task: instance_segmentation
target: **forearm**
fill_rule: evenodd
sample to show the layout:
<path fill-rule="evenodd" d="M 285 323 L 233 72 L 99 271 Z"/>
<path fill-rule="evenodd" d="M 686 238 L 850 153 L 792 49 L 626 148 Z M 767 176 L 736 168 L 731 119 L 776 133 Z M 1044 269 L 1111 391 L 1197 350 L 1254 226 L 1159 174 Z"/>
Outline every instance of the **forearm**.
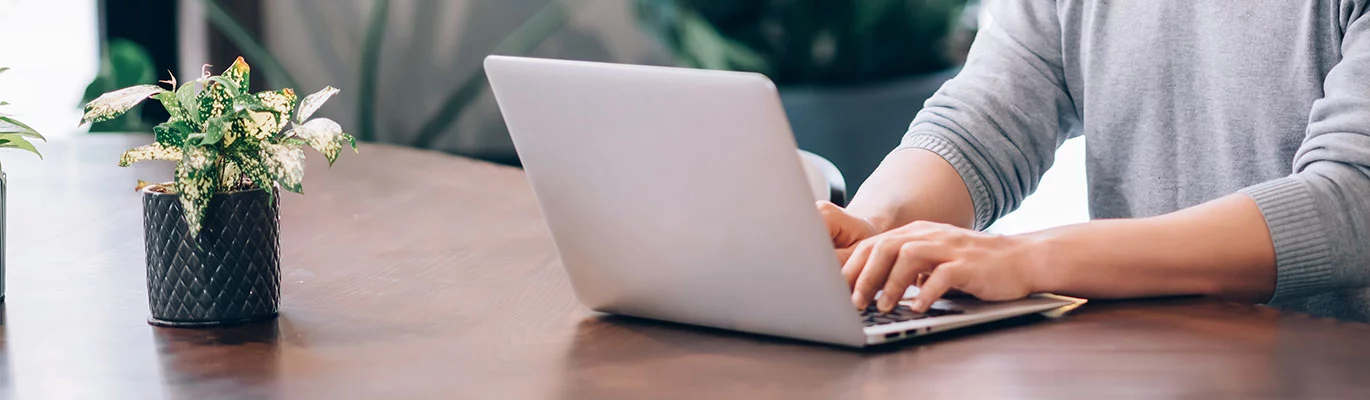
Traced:
<path fill-rule="evenodd" d="M 1197 294 L 1259 302 L 1268 300 L 1275 288 L 1276 274 L 1274 249 L 1266 223 L 1255 202 L 1245 194 L 1234 194 L 1190 208 L 1157 217 L 1134 219 L 1102 220 L 1026 234 L 1024 238 L 1038 243 L 1042 253 L 1035 273 L 1037 290 L 1092 298 L 1122 298 Z"/>
<path fill-rule="evenodd" d="M 938 222 L 969 228 L 974 224 L 975 215 L 969 191 L 956 170 L 940 156 L 930 151 L 917 148 L 909 148 L 891 153 L 865 182 L 848 207 L 847 211 L 870 222 L 878 231 L 883 232 L 919 220 Z"/>

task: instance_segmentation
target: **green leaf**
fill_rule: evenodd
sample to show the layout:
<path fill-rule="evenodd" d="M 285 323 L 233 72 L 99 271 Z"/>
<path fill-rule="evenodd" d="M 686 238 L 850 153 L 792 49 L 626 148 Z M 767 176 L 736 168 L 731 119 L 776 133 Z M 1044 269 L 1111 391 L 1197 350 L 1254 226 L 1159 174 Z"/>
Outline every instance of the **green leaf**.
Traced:
<path fill-rule="evenodd" d="M 293 136 L 302 140 L 309 146 L 323 154 L 331 166 L 341 152 L 343 142 L 350 140 L 350 135 L 346 135 L 340 125 L 334 121 L 326 118 L 317 118 L 302 124 L 297 124 L 291 132 Z"/>
<path fill-rule="evenodd" d="M 46 141 L 44 137 L 31 127 L 9 116 L 0 116 L 0 133 L 13 133 L 30 138 L 33 138 Z"/>
<path fill-rule="evenodd" d="M 225 76 L 211 76 L 206 79 L 213 83 L 224 86 L 230 95 L 235 96 L 245 94 L 247 91 L 247 87 L 239 85 L 237 81 Z"/>
<path fill-rule="evenodd" d="M 206 121 L 204 135 L 198 144 L 204 146 L 217 144 L 229 134 L 229 126 L 235 118 L 231 115 L 213 118 Z"/>
<path fill-rule="evenodd" d="M 81 123 L 93 123 L 106 121 L 116 118 L 152 96 L 165 91 L 166 90 L 156 85 L 138 85 L 103 94 L 87 104 Z"/>
<path fill-rule="evenodd" d="M 198 97 L 208 83 L 208 80 L 198 79 L 186 83 L 176 90 L 175 95 L 176 101 L 186 116 L 183 120 L 192 121 L 198 128 L 205 121 L 200 112 L 200 108 L 201 104 Z"/>
<path fill-rule="evenodd" d="M 264 143 L 261 148 L 259 157 L 263 159 L 270 173 L 284 189 L 297 193 L 303 193 L 302 184 L 305 165 L 305 151 L 300 147 L 281 144 Z"/>
<path fill-rule="evenodd" d="M 27 151 L 39 156 L 40 160 L 42 157 L 41 153 L 37 150 L 35 146 L 22 135 L 15 133 L 0 133 L 0 148 L 14 148 Z"/>
<path fill-rule="evenodd" d="M 319 108 L 333 96 L 340 92 L 340 90 L 327 85 L 326 87 L 318 92 L 307 96 L 299 103 L 299 107 L 296 109 L 295 122 L 299 123 L 303 123 L 308 120 Z"/>
<path fill-rule="evenodd" d="M 185 146 L 183 150 L 183 157 L 176 167 L 175 174 L 175 181 L 180 192 L 179 199 L 185 213 L 184 215 L 189 228 L 190 237 L 196 237 L 201 229 L 204 216 L 207 208 L 218 184 L 217 152 L 213 147 Z"/>
<path fill-rule="evenodd" d="M 181 147 L 166 147 L 159 143 L 152 143 L 152 144 L 141 146 L 124 152 L 120 157 L 119 166 L 126 167 L 137 162 L 152 160 L 179 161 L 183 159 L 183 152 Z"/>

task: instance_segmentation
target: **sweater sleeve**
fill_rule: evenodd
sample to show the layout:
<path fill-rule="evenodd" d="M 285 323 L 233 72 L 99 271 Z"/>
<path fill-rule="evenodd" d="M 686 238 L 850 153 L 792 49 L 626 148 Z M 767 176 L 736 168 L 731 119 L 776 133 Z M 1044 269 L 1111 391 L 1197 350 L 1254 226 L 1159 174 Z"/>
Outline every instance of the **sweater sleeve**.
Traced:
<path fill-rule="evenodd" d="M 1272 304 L 1322 292 L 1367 286 L 1370 280 L 1370 253 L 1365 250 L 1370 241 L 1370 19 L 1360 17 L 1365 11 L 1365 0 L 1343 1 L 1339 22 L 1343 30 L 1341 46 L 1342 59 L 1326 74 L 1323 85 L 1324 96 L 1313 103 L 1304 141 L 1293 159 L 1292 175 L 1243 189 L 1258 205 L 1267 223 L 1275 249 L 1277 268 L 1277 284 Z"/>
<path fill-rule="evenodd" d="M 987 1 L 994 21 L 977 35 L 962 71 L 938 90 L 917 115 L 896 151 L 909 148 L 922 148 L 938 154 L 955 168 L 970 192 L 976 216 L 976 229 L 983 229 L 1000 217 L 1017 208 L 1025 197 L 1034 191 L 1042 176 L 1053 162 L 1055 151 L 1066 139 L 1079 134 L 1079 116 L 1064 79 L 1061 29 L 1055 1 Z"/>

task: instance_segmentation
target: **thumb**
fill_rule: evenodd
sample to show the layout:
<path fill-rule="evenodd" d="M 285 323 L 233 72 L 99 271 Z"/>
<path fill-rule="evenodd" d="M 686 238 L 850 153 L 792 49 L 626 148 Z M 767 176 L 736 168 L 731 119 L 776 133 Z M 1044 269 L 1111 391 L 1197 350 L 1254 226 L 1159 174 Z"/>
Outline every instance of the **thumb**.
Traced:
<path fill-rule="evenodd" d="M 839 262 L 839 266 L 845 265 L 848 260 L 854 252 L 855 246 L 851 247 L 840 248 L 836 249 L 836 254 Z"/>
<path fill-rule="evenodd" d="M 843 244 L 835 242 L 840 236 L 843 230 L 841 218 L 845 216 L 845 211 L 831 202 L 825 201 L 817 201 L 816 206 L 830 234 L 830 238 L 834 239 L 834 244 L 841 246 Z"/>

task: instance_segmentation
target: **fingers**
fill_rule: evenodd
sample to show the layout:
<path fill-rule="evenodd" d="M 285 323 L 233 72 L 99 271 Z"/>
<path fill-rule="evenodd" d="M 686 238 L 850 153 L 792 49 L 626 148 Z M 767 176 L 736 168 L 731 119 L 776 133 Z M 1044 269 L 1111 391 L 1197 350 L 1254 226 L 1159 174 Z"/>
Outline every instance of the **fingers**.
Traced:
<path fill-rule="evenodd" d="M 900 247 L 897 259 L 884 283 L 882 294 L 877 302 L 877 308 L 883 312 L 892 311 L 897 305 L 910 285 L 916 282 L 920 276 L 930 272 L 937 263 L 948 260 L 950 251 L 947 247 L 933 243 L 925 242 L 907 242 Z"/>
<path fill-rule="evenodd" d="M 909 307 L 917 312 L 926 312 L 929 307 L 952 288 L 965 282 L 964 264 L 953 262 L 937 266 L 921 287 L 918 295 Z"/>
<path fill-rule="evenodd" d="M 888 276 L 890 270 L 896 259 L 900 242 L 897 238 L 887 237 L 876 240 L 870 245 L 863 243 L 863 247 L 867 248 L 867 256 L 853 287 L 853 303 L 860 309 L 866 308 Z"/>
<path fill-rule="evenodd" d="M 921 241 L 919 235 L 905 235 L 882 238 L 870 246 L 870 253 L 853 289 L 853 303 L 860 308 L 868 306 L 870 301 L 875 299 L 876 293 L 884 289 L 881 301 L 877 302 L 877 307 L 884 311 L 892 310 L 908 287 L 920 273 L 929 271 L 932 266 L 947 259 L 950 250 L 945 246 L 929 242 Z"/>
<path fill-rule="evenodd" d="M 873 242 L 871 240 L 867 240 L 856 245 L 850 255 L 843 264 L 842 273 L 849 288 L 855 288 L 856 281 L 866 264 L 866 261 L 870 253 Z"/>

